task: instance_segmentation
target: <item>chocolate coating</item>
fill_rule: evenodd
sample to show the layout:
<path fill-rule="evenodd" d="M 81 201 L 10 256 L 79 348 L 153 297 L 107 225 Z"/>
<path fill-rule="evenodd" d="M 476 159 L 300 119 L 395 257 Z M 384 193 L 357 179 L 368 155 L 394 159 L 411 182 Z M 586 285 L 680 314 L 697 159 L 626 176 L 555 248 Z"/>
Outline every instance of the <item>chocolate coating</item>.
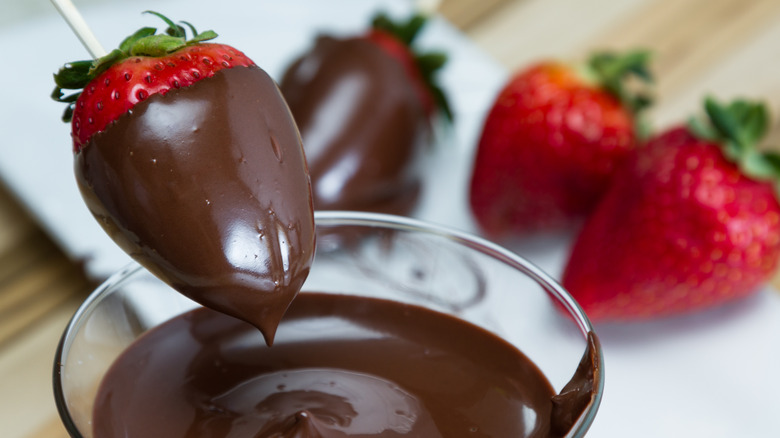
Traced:
<path fill-rule="evenodd" d="M 508 438 L 556 436 L 551 433 L 552 387 L 536 366 L 516 348 L 492 334 L 456 318 L 415 306 L 377 299 L 306 292 L 298 296 L 280 325 L 274 347 L 263 346 L 258 333 L 246 324 L 207 309 L 199 309 L 176 318 L 143 335 L 121 355 L 105 376 L 98 393 L 93 417 L 95 438 L 199 437 L 310 438 L 372 437 L 377 438 L 404 437 L 435 438 L 481 437 Z"/>
<path fill-rule="evenodd" d="M 248 321 L 260 329 L 271 343 L 278 322 L 308 275 L 314 252 L 314 223 L 309 179 L 297 128 L 275 83 L 263 70 L 255 67 L 234 67 L 186 88 L 150 97 L 93 138 L 74 160 L 77 182 L 88 207 L 110 236 L 131 256 L 178 291 L 211 308 Z"/>
<path fill-rule="evenodd" d="M 400 214 L 408 214 L 416 205 L 421 186 L 421 176 L 417 161 L 430 137 L 430 124 L 416 91 L 399 63 L 372 43 L 360 38 L 339 39 L 321 35 L 312 49 L 294 62 L 286 71 L 280 83 L 280 88 L 288 103 L 301 132 L 311 175 L 315 209 L 321 210 L 356 210 Z"/>

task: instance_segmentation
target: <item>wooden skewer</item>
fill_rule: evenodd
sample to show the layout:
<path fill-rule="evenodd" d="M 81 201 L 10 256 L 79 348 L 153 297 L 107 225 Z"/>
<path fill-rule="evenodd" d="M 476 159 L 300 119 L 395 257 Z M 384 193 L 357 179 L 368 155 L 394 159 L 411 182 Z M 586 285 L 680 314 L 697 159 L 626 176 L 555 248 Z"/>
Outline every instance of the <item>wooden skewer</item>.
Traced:
<path fill-rule="evenodd" d="M 51 0 L 51 2 L 65 20 L 87 50 L 95 60 L 106 55 L 107 53 L 88 26 L 79 12 L 70 0 Z"/>

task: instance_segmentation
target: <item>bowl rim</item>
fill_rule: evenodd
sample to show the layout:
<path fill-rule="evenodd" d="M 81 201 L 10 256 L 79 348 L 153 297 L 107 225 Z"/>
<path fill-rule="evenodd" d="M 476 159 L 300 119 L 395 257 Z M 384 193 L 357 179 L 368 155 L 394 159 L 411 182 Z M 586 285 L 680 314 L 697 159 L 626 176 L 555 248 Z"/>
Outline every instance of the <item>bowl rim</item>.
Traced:
<path fill-rule="evenodd" d="M 477 235 L 451 227 L 424 220 L 382 213 L 347 211 L 316 211 L 314 215 L 315 226 L 351 225 L 377 228 L 381 227 L 405 231 L 416 231 L 434 235 L 447 239 L 495 258 L 503 263 L 519 270 L 536 282 L 569 313 L 583 336 L 587 339 L 589 333 L 596 333 L 592 323 L 577 301 L 555 279 L 529 260 L 495 243 Z M 80 326 L 86 313 L 107 297 L 107 291 L 112 290 L 144 268 L 136 262 L 132 261 L 110 276 L 93 290 L 71 317 L 61 336 L 55 353 L 52 378 L 55 403 L 60 417 L 69 435 L 74 438 L 83 438 L 68 409 L 62 384 L 62 368 L 66 362 L 69 349 L 73 341 L 73 335 Z M 604 388 L 604 369 L 603 350 L 598 341 L 595 346 L 596 358 L 599 364 L 594 377 L 594 395 L 589 405 L 574 425 L 566 438 L 580 438 L 584 436 L 594 420 L 602 399 Z"/>

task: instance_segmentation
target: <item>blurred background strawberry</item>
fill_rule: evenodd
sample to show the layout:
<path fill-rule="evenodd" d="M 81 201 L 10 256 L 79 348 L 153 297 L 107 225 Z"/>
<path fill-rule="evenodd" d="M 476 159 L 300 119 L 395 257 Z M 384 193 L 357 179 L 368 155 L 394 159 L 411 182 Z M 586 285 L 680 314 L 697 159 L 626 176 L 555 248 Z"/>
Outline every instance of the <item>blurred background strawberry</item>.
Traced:
<path fill-rule="evenodd" d="M 650 96 L 643 90 L 633 93 L 626 84 L 631 78 L 650 83 L 649 52 L 631 51 L 624 54 L 596 53 L 583 65 L 573 66 L 557 61 L 543 61 L 520 71 L 511 78 L 498 96 L 485 121 L 475 159 L 469 197 L 472 212 L 483 231 L 491 236 L 497 236 L 563 228 L 574 225 L 590 212 L 606 188 L 616 168 L 639 143 L 641 127 L 639 113 L 650 104 Z"/>

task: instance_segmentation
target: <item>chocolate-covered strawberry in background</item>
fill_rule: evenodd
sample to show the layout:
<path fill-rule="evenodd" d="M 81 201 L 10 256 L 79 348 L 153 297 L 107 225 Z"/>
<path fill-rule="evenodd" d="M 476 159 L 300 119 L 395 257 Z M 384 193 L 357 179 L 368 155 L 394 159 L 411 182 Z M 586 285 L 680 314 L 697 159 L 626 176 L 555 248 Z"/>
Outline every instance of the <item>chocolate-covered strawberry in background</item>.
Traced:
<path fill-rule="evenodd" d="M 472 171 L 469 198 L 471 210 L 482 232 L 494 238 L 502 238 L 508 235 L 526 235 L 537 232 L 574 228 L 588 215 L 607 187 L 615 170 L 640 140 L 640 112 L 650 103 L 646 87 L 651 78 L 648 68 L 649 54 L 640 50 L 619 54 L 608 52 L 596 53 L 584 65 L 571 65 L 555 60 L 539 62 L 516 73 L 503 88 L 486 116 Z"/>
<path fill-rule="evenodd" d="M 435 73 L 447 62 L 444 54 L 434 52 L 421 54 L 415 52 L 414 41 L 426 22 L 424 16 L 414 16 L 404 23 L 395 23 L 381 13 L 373 21 L 372 28 L 364 34 L 345 38 L 323 35 L 319 36 L 311 49 L 293 62 L 282 76 L 280 86 L 301 132 L 310 174 L 315 208 L 319 210 L 354 210 L 407 214 L 416 206 L 422 183 L 418 160 L 432 139 L 433 124 L 439 115 L 451 117 L 444 93 L 435 83 Z"/>
<path fill-rule="evenodd" d="M 57 84 L 53 97 L 69 104 L 64 119 L 72 121 L 76 179 L 88 208 L 110 236 L 133 258 L 182 293 L 207 306 L 249 322 L 261 329 L 269 343 L 283 314 L 307 277 L 314 253 L 314 224 L 309 180 L 298 130 L 274 81 L 241 52 L 229 46 L 203 42 L 217 36 L 213 31 L 199 33 L 192 27 L 193 38 L 187 41 L 185 29 L 162 16 L 169 27 L 166 34 L 156 34 L 155 28 L 143 28 L 122 42 L 120 47 L 96 62 L 85 61 L 68 64 L 54 77 Z M 65 96 L 62 89 L 74 89 L 78 92 Z"/>
<path fill-rule="evenodd" d="M 562 278 L 563 284 L 594 320 L 628 320 L 652 318 L 704 309 L 748 296 L 770 280 L 776 271 L 780 257 L 780 207 L 777 182 L 780 178 L 780 154 L 759 148 L 770 123 L 764 104 L 741 100 L 725 105 L 708 98 L 705 104 L 707 117 L 693 119 L 690 125 L 671 128 L 653 138 L 642 148 L 636 150 L 619 170 L 612 184 L 577 238 Z"/>

